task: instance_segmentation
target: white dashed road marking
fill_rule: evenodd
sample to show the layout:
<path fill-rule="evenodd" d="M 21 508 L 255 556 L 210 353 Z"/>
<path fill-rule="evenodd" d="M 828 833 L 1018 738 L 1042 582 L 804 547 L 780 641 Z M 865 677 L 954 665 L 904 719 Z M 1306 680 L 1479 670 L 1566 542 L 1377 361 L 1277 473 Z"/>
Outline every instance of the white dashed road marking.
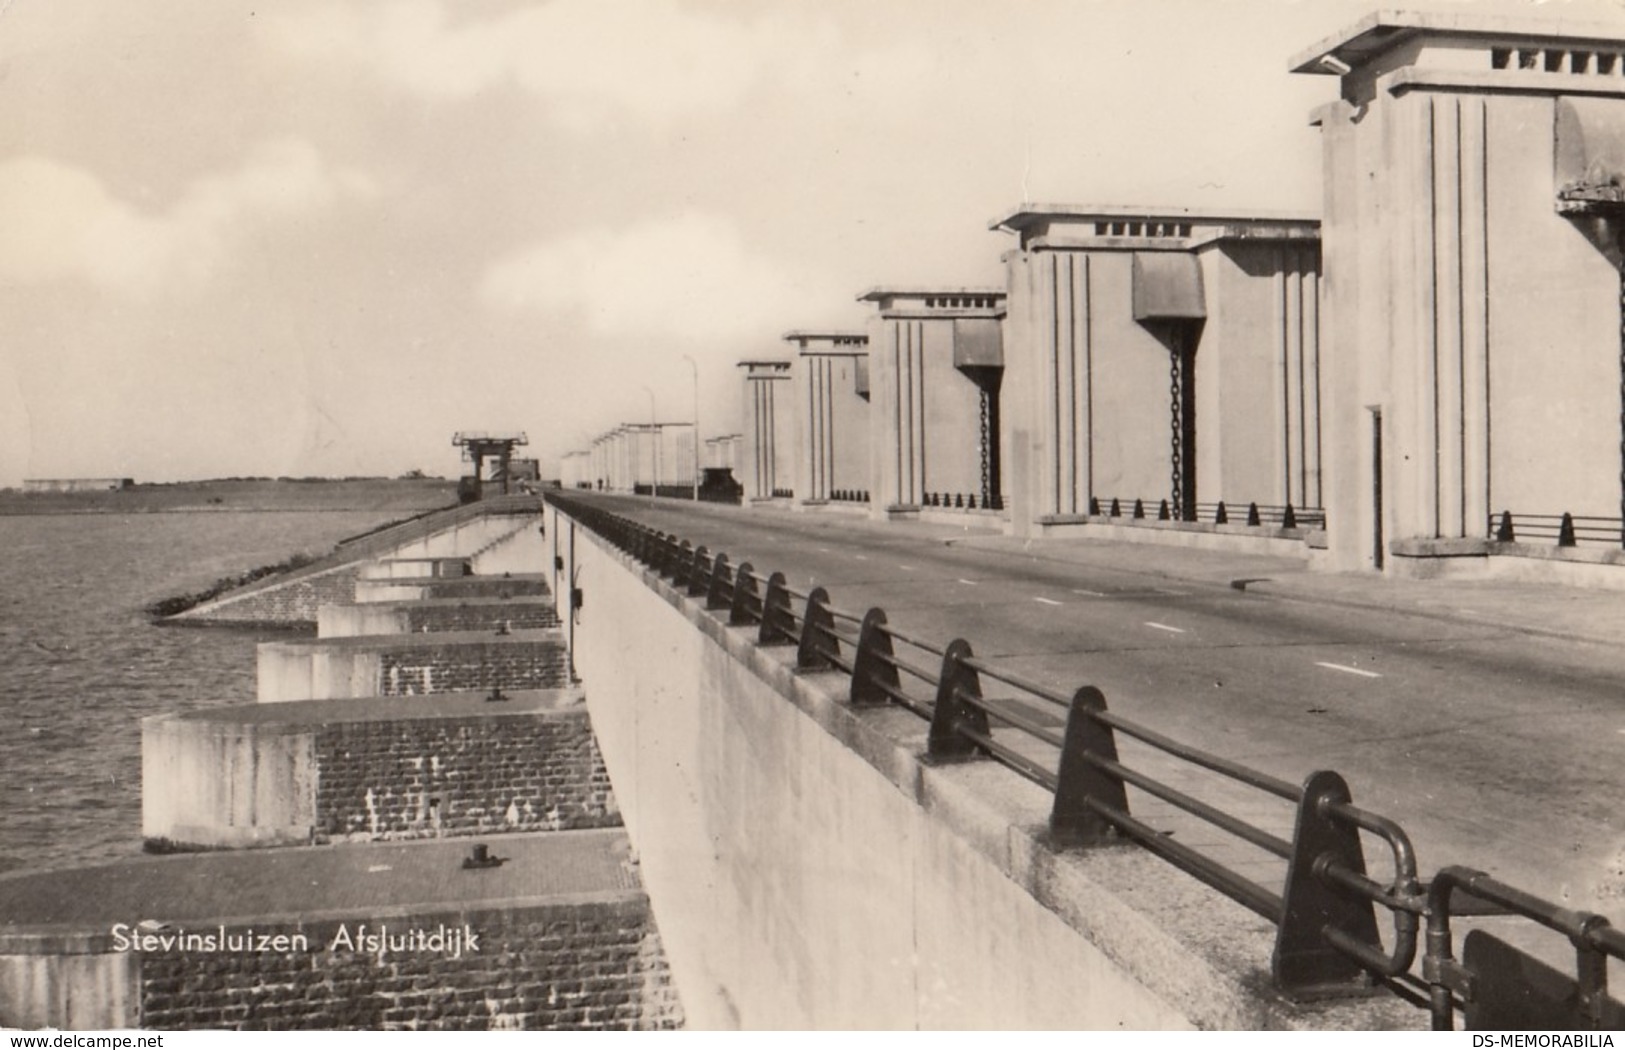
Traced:
<path fill-rule="evenodd" d="M 856 560 L 868 560 L 867 556 L 861 555 L 855 555 Z"/>
<path fill-rule="evenodd" d="M 1035 596 L 1034 599 L 1037 602 L 1053 606 L 1059 606 L 1063 604 L 1062 602 L 1048 598 L 1039 596 Z"/>
<path fill-rule="evenodd" d="M 1103 598 L 1108 596 L 1103 592 L 1085 589 L 1073 589 L 1072 593 L 1076 594 Z"/>
<path fill-rule="evenodd" d="M 973 586 L 977 585 L 975 581 L 970 580 L 962 578 L 959 578 L 957 582 L 966 585 Z"/>
<path fill-rule="evenodd" d="M 1147 621 L 1145 626 L 1173 633 L 1185 633 L 1184 629 L 1179 628 L 1155 622 Z"/>
<path fill-rule="evenodd" d="M 907 565 L 899 564 L 898 567 L 900 570 L 907 571 L 914 571 L 914 567 Z"/>
<path fill-rule="evenodd" d="M 1339 671 L 1369 678 L 1382 678 L 1381 674 L 1349 666 L 1334 663 L 1317 661 L 1316 666 Z"/>

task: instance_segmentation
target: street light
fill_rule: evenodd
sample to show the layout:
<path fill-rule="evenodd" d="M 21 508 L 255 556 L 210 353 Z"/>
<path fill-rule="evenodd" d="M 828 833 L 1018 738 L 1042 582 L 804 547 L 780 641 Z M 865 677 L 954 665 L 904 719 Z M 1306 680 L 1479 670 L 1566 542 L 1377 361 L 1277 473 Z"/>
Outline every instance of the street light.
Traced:
<path fill-rule="evenodd" d="M 653 481 L 651 487 L 651 498 L 657 498 L 660 477 L 659 460 L 660 454 L 659 427 L 657 422 L 656 401 L 653 391 L 646 385 L 642 385 L 650 400 L 650 430 L 652 450 Z"/>
<path fill-rule="evenodd" d="M 693 484 L 693 499 L 697 503 L 699 499 L 700 475 L 700 447 L 698 364 L 691 356 L 685 353 L 681 357 L 690 364 L 693 375 L 693 432 L 692 436 L 693 460 L 692 480 Z"/>

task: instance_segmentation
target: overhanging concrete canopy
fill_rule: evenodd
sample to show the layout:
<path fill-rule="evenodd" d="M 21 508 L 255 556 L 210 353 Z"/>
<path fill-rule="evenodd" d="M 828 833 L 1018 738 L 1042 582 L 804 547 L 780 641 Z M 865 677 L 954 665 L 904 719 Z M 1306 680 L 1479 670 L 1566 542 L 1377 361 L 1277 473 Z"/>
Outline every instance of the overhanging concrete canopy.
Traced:
<path fill-rule="evenodd" d="M 1199 261 L 1194 255 L 1180 252 L 1136 252 L 1133 257 L 1133 315 L 1136 321 L 1198 319 L 1206 319 L 1204 286 Z"/>
<path fill-rule="evenodd" d="M 1555 167 L 1554 178 L 1559 212 L 1570 213 L 1625 210 L 1625 99 L 1568 96 L 1559 98 L 1555 108 Z"/>
<path fill-rule="evenodd" d="M 996 318 L 958 318 L 953 321 L 954 343 L 954 364 L 956 368 L 977 367 L 1003 367 L 1002 324 Z"/>

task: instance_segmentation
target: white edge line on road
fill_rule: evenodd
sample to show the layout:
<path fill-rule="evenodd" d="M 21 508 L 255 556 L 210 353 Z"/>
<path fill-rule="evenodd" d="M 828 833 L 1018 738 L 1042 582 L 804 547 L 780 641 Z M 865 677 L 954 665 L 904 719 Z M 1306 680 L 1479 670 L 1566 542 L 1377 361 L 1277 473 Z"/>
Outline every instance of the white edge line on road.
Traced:
<path fill-rule="evenodd" d="M 1184 629 L 1156 622 L 1146 621 L 1145 626 L 1174 633 L 1186 633 Z"/>
<path fill-rule="evenodd" d="M 1034 599 L 1037 602 L 1053 606 L 1059 606 L 1063 604 L 1062 602 L 1042 596 L 1035 596 Z"/>
<path fill-rule="evenodd" d="M 960 578 L 956 581 L 964 585 L 977 586 L 976 581 Z"/>
<path fill-rule="evenodd" d="M 1369 678 L 1382 678 L 1381 674 L 1349 666 L 1327 662 L 1317 661 L 1316 666 L 1339 671 Z"/>

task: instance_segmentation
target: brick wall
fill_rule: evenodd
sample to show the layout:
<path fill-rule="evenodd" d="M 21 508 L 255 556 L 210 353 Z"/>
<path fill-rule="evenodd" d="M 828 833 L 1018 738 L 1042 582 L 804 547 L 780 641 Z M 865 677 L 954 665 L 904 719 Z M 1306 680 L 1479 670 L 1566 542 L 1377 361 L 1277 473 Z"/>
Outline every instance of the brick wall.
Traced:
<path fill-rule="evenodd" d="M 558 830 L 620 826 L 620 817 L 607 774 L 585 711 L 570 713 L 336 723 L 318 729 L 315 744 L 317 770 L 315 841 L 323 842 L 350 839 L 405 839 L 515 831 Z"/>
<path fill-rule="evenodd" d="M 139 979 L 141 1027 L 156 1029 L 674 1029 L 683 1021 L 646 899 L 640 894 L 599 901 L 375 918 L 225 927 L 228 934 L 304 935 L 308 951 L 147 952 L 141 956 Z M 386 922 L 392 931 L 472 928 L 479 935 L 479 950 L 453 958 L 446 951 L 365 953 L 332 946 L 343 925 L 354 938 L 362 921 L 373 931 Z"/>
<path fill-rule="evenodd" d="M 495 630 L 505 622 L 511 630 L 556 627 L 561 623 L 551 604 L 533 601 L 517 601 L 501 604 L 416 605 L 407 607 L 408 626 L 411 632 L 438 632 L 468 630 Z"/>
<path fill-rule="evenodd" d="M 360 565 L 350 564 L 323 572 L 299 577 L 284 584 L 265 587 L 237 597 L 227 596 L 170 618 L 168 622 L 185 625 L 225 624 L 246 626 L 315 627 L 319 607 L 324 604 L 347 604 L 355 601 L 355 584 Z"/>
<path fill-rule="evenodd" d="M 378 695 L 389 696 L 414 695 L 460 691 L 486 691 L 497 685 L 505 690 L 565 688 L 571 684 L 568 652 L 560 640 L 530 641 L 494 638 L 488 645 L 463 643 L 443 646 L 415 646 L 381 653 Z"/>
<path fill-rule="evenodd" d="M 447 578 L 419 581 L 424 587 L 423 598 L 517 597 L 522 596 L 548 596 L 550 592 L 545 582 L 539 579 L 507 578 L 471 576 L 460 578 Z"/>

